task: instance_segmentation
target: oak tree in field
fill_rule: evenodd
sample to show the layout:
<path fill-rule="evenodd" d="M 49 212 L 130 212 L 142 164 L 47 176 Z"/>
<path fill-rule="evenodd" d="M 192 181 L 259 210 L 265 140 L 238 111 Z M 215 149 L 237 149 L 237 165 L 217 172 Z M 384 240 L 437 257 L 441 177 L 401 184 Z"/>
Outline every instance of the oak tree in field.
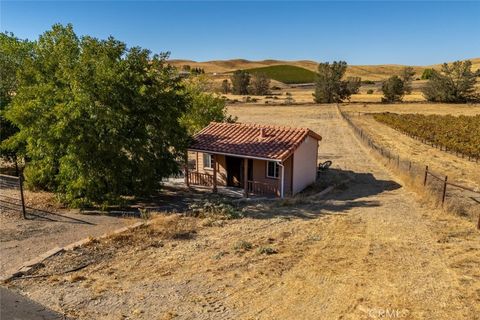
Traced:
<path fill-rule="evenodd" d="M 397 76 L 393 76 L 384 81 L 382 85 L 382 90 L 384 95 L 382 98 L 382 102 L 397 102 L 401 101 L 405 93 L 404 82 L 404 81 Z"/>
<path fill-rule="evenodd" d="M 457 61 L 451 64 L 444 63 L 442 66 L 440 71 L 434 71 L 431 76 L 423 91 L 424 96 L 428 101 L 437 102 L 443 102 L 462 103 L 480 100 L 479 93 L 475 88 L 476 80 L 476 74 L 471 70 L 472 64 L 468 59 L 467 61 Z"/>
<path fill-rule="evenodd" d="M 270 80 L 265 73 L 254 73 L 251 78 L 250 90 L 252 95 L 264 95 L 269 94 L 270 88 Z"/>
<path fill-rule="evenodd" d="M 221 92 L 224 94 L 228 94 L 231 90 L 230 84 L 228 80 L 229 79 L 225 79 L 222 81 Z"/>
<path fill-rule="evenodd" d="M 411 67 L 404 67 L 401 72 L 400 77 L 403 82 L 403 86 L 404 88 L 405 94 L 411 94 L 412 90 L 412 83 L 415 73 L 414 69 Z"/>
<path fill-rule="evenodd" d="M 54 25 L 52 29 L 42 34 L 34 46 L 32 55 L 26 58 L 18 75 L 15 96 L 5 114 L 8 120 L 20 129 L 11 139 L 26 145 L 26 156 L 29 160 L 24 171 L 27 183 L 30 187 L 55 191 L 62 201 L 72 206 L 79 206 L 97 203 L 119 202 L 122 195 L 145 195 L 159 189 L 161 179 L 178 170 L 176 159 L 182 157 L 188 138 L 186 129 L 179 120 L 189 109 L 191 99 L 175 69 L 167 64 L 167 54 L 153 55 L 147 50 L 136 47 L 130 49 L 123 43 L 110 37 L 106 41 L 86 36 L 78 39 L 71 26 Z"/>
<path fill-rule="evenodd" d="M 320 103 L 337 103 L 349 98 L 355 92 L 355 86 L 349 86 L 349 82 L 346 80 L 342 80 L 347 68 L 347 63 L 343 61 L 335 61 L 331 64 L 328 62 L 319 64 L 316 78 L 314 98 L 315 102 Z"/>
<path fill-rule="evenodd" d="M 243 70 L 238 70 L 233 73 L 231 77 L 232 89 L 232 93 L 235 94 L 240 95 L 244 95 L 248 94 L 248 90 L 250 83 L 250 74 L 247 72 Z"/>
<path fill-rule="evenodd" d="M 22 153 L 23 146 L 9 138 L 18 131 L 18 127 L 6 118 L 5 114 L 11 104 L 11 102 L 18 90 L 18 74 L 24 64 L 25 60 L 31 56 L 33 47 L 33 43 L 28 41 L 19 39 L 10 33 L 0 33 L 0 137 L 1 141 L 0 148 L 0 156 L 5 159 L 10 160 L 15 160 L 18 154 Z"/>

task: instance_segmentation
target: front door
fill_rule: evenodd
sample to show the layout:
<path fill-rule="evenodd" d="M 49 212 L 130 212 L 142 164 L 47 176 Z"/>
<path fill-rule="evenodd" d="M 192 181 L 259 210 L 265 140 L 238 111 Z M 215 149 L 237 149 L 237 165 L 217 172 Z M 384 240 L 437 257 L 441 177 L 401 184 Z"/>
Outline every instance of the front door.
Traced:
<path fill-rule="evenodd" d="M 227 181 L 227 185 L 229 186 L 238 187 L 243 187 L 243 167 L 244 163 L 242 158 L 226 156 Z"/>

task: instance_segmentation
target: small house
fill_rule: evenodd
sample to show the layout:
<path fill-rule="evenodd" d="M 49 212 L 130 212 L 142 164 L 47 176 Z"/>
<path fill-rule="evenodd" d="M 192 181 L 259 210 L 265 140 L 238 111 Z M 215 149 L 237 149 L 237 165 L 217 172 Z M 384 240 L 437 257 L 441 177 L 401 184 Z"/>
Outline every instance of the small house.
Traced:
<path fill-rule="evenodd" d="M 200 185 L 212 187 L 213 191 L 217 192 L 217 186 L 226 186 L 243 188 L 245 196 L 254 195 L 261 195 L 282 197 L 296 194 L 316 180 L 318 144 L 322 137 L 308 128 L 297 128 L 241 123 L 219 123 L 213 122 L 194 136 L 193 141 L 188 149 L 187 164 L 185 170 L 185 182 L 187 186 L 194 185 Z"/>

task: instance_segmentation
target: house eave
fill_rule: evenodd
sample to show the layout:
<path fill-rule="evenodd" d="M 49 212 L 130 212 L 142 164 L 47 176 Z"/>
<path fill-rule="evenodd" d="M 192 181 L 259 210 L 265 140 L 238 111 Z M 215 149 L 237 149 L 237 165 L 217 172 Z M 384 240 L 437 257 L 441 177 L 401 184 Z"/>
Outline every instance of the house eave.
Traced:
<path fill-rule="evenodd" d="M 273 158 L 259 157 L 241 154 L 237 154 L 221 152 L 210 150 L 204 150 L 200 149 L 188 148 L 187 150 L 189 151 L 206 153 L 223 155 L 228 156 L 239 157 L 243 158 L 260 160 L 267 161 L 274 161 L 280 163 L 281 163 L 285 160 Z"/>

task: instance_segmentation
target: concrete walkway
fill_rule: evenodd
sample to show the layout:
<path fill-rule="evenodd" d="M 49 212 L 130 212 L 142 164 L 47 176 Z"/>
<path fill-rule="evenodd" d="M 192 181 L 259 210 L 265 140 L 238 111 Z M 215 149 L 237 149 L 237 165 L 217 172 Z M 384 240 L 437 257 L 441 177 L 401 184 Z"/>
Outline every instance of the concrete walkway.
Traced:
<path fill-rule="evenodd" d="M 53 311 L 35 302 L 34 301 L 3 287 L 0 287 L 0 319 L 3 320 L 49 320 L 68 319 L 63 315 Z"/>

